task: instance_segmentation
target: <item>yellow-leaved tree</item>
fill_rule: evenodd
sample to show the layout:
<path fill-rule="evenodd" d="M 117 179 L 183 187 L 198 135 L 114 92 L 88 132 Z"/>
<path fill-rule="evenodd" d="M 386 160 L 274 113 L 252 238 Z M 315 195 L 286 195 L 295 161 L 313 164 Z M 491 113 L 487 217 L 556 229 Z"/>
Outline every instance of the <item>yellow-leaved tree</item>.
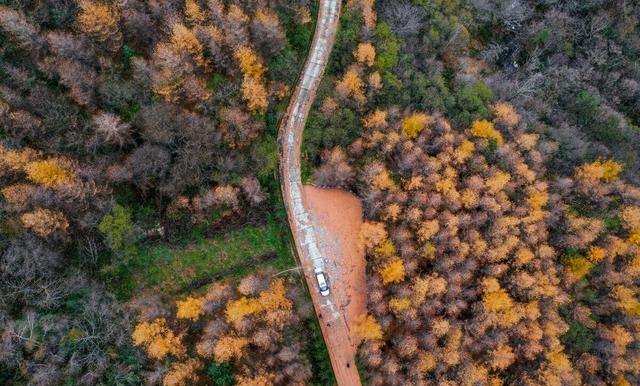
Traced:
<path fill-rule="evenodd" d="M 263 84 L 258 79 L 251 77 L 245 77 L 243 80 L 241 89 L 243 97 L 247 103 L 248 109 L 253 112 L 264 111 L 268 108 L 268 94 Z"/>
<path fill-rule="evenodd" d="M 176 317 L 179 319 L 187 319 L 196 320 L 204 313 L 202 309 L 203 300 L 204 299 L 200 298 L 189 297 L 184 300 L 176 302 L 177 310 Z"/>
<path fill-rule="evenodd" d="M 378 258 L 388 258 L 394 256 L 397 252 L 395 247 L 393 243 L 390 239 L 386 239 L 377 246 L 374 251 L 374 255 Z"/>
<path fill-rule="evenodd" d="M 226 321 L 235 325 L 239 323 L 244 317 L 261 312 L 263 309 L 259 301 L 255 299 L 244 297 L 240 297 L 242 298 L 227 303 L 225 310 L 225 317 Z"/>
<path fill-rule="evenodd" d="M 458 146 L 454 151 L 454 155 L 458 163 L 462 163 L 471 157 L 475 149 L 475 145 L 470 140 L 464 139 Z"/>
<path fill-rule="evenodd" d="M 505 142 L 501 134 L 494 126 L 492 122 L 483 119 L 473 121 L 470 129 L 470 133 L 472 136 L 494 140 L 497 145 L 501 145 Z"/>
<path fill-rule="evenodd" d="M 252 77 L 258 80 L 262 80 L 265 69 L 260 59 L 256 53 L 250 48 L 245 46 L 241 46 L 236 49 L 234 53 L 234 58 L 239 62 L 240 68 L 244 76 Z"/>
<path fill-rule="evenodd" d="M 24 168 L 28 178 L 35 183 L 43 185 L 47 187 L 52 187 L 64 184 L 70 182 L 75 177 L 74 173 L 62 167 L 60 160 L 54 159 L 49 159 L 47 160 L 35 161 L 27 163 Z"/>
<path fill-rule="evenodd" d="M 146 350 L 147 354 L 153 359 L 162 360 L 169 354 L 179 357 L 185 354 L 186 350 L 182 343 L 181 337 L 175 335 L 173 331 L 168 327 L 164 318 L 159 318 L 152 321 L 139 323 L 135 328 L 132 334 L 133 343 L 137 346 L 143 346 Z"/>
<path fill-rule="evenodd" d="M 513 307 L 513 300 L 509 294 L 503 289 L 495 278 L 484 279 L 482 283 L 483 287 L 483 296 L 482 301 L 485 308 L 488 312 L 495 313 L 506 310 Z"/>
<path fill-rule="evenodd" d="M 607 253 L 607 252 L 604 248 L 597 246 L 591 246 L 588 251 L 587 255 L 587 259 L 593 263 L 596 264 L 600 262 L 606 257 Z"/>
<path fill-rule="evenodd" d="M 381 277 L 384 284 L 397 283 L 404 281 L 405 275 L 405 269 L 403 261 L 400 258 L 396 257 L 390 261 L 386 264 L 379 268 L 379 272 Z"/>
<path fill-rule="evenodd" d="M 366 340 L 378 340 L 383 338 L 383 333 L 382 329 L 374 317 L 370 315 L 363 314 L 357 320 L 354 329 L 361 339 Z"/>
<path fill-rule="evenodd" d="M 407 309 L 411 306 L 411 300 L 408 298 L 403 298 L 405 297 L 400 298 L 392 297 L 389 302 L 389 306 L 392 311 L 393 312 L 397 314 Z"/>
<path fill-rule="evenodd" d="M 621 173 L 623 169 L 622 165 L 618 163 L 610 159 L 601 164 L 604 170 L 603 177 L 606 183 L 614 180 L 618 178 L 619 174 Z"/>
<path fill-rule="evenodd" d="M 433 120 L 430 116 L 424 113 L 419 112 L 415 112 L 402 120 L 401 127 L 404 134 L 411 138 L 415 138 L 428 126 Z"/>

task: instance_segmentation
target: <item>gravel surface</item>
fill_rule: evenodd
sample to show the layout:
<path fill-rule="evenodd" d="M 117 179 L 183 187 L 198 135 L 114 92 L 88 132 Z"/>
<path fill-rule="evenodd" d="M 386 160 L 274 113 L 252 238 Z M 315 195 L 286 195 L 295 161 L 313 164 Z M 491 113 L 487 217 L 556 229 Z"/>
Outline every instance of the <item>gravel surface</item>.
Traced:
<path fill-rule="evenodd" d="M 319 268 L 326 272 L 329 280 L 332 281 L 330 267 L 324 261 L 329 261 L 321 245 L 319 236 L 315 228 L 313 218 L 304 202 L 303 189 L 300 174 L 300 150 L 305 123 L 319 83 L 325 69 L 336 35 L 341 4 L 340 0 L 320 0 L 318 20 L 311 48 L 302 74 L 295 89 L 286 113 L 282 120 L 278 136 L 281 185 L 285 204 L 298 258 L 303 268 L 322 330 L 337 381 L 339 386 L 360 386 L 361 382 L 354 361 L 354 344 L 351 340 L 346 316 L 340 298 L 334 298 L 334 290 L 329 296 L 323 297 L 319 293 L 313 269 Z"/>

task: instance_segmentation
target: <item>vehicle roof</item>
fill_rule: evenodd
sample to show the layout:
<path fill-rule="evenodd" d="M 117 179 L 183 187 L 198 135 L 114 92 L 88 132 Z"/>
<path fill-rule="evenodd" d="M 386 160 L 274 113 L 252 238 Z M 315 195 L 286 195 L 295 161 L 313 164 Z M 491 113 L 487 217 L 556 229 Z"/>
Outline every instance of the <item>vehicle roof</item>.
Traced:
<path fill-rule="evenodd" d="M 319 283 L 324 284 L 326 284 L 326 280 L 324 274 L 325 273 L 320 272 L 318 273 L 316 273 L 316 277 Z"/>

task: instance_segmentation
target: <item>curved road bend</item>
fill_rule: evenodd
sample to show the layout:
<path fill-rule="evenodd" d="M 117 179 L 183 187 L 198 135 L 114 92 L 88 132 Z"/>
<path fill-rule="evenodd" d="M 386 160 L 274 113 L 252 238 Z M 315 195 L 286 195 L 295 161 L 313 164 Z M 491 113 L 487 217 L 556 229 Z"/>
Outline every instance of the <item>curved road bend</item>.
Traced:
<path fill-rule="evenodd" d="M 312 44 L 301 76 L 297 84 L 286 112 L 281 122 L 278 136 L 281 186 L 285 205 L 296 248 L 320 323 L 324 339 L 327 347 L 338 386 L 362 386 L 355 364 L 349 332 L 345 317 L 330 296 L 324 297 L 320 296 L 313 268 L 322 268 L 331 281 L 331 271 L 325 267 L 322 250 L 311 219 L 303 200 L 300 166 L 300 155 L 303 131 L 309 111 L 313 102 L 318 85 L 323 74 L 334 42 L 339 20 L 341 0 L 320 0 L 318 19 Z"/>

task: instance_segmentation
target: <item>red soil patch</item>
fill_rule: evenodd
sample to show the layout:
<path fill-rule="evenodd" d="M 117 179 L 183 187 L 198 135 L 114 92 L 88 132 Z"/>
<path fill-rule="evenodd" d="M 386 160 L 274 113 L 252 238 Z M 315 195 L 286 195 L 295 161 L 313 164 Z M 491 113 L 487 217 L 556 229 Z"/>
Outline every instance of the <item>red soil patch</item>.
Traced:
<path fill-rule="evenodd" d="M 350 337 L 351 347 L 350 353 L 354 358 L 360 338 L 354 334 L 354 326 L 358 317 L 366 312 L 365 284 L 365 264 L 364 251 L 360 241 L 360 229 L 362 222 L 362 207 L 360 202 L 353 194 L 337 189 L 323 189 L 308 185 L 304 185 L 303 190 L 303 200 L 313 220 L 320 245 L 328 261 L 325 266 L 330 283 L 333 299 L 335 304 L 346 318 L 346 322 Z"/>

